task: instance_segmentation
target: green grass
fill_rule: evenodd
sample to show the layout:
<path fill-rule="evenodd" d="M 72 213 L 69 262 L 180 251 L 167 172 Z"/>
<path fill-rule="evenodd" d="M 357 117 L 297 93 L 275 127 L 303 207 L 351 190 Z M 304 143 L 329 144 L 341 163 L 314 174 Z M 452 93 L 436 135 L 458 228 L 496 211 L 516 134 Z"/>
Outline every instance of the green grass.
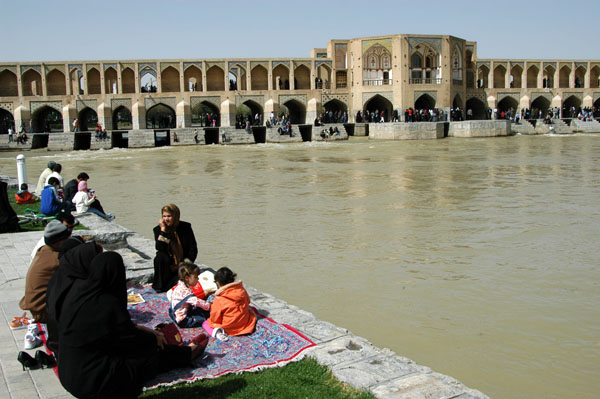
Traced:
<path fill-rule="evenodd" d="M 237 375 L 229 375 L 215 379 L 204 380 L 190 384 L 180 384 L 172 387 L 155 389 L 144 393 L 141 397 L 155 399 L 201 398 L 205 399 L 214 398 L 248 399 L 271 398 L 299 399 L 304 398 L 351 399 L 373 399 L 374 395 L 368 392 L 357 390 L 337 380 L 327 368 L 318 364 L 316 360 L 310 358 L 306 358 L 298 362 L 292 362 L 284 367 L 268 369 L 255 373 L 245 373 Z"/>
<path fill-rule="evenodd" d="M 40 201 L 30 204 L 17 204 L 15 199 L 15 195 L 18 190 L 16 189 L 8 189 L 8 199 L 11 206 L 17 215 L 23 215 L 27 209 L 29 209 L 36 212 L 40 212 Z M 43 231 L 46 226 L 40 223 L 36 224 L 32 223 L 28 223 L 20 225 L 22 231 Z M 88 228 L 80 224 L 75 226 L 74 230 L 89 230 Z"/>

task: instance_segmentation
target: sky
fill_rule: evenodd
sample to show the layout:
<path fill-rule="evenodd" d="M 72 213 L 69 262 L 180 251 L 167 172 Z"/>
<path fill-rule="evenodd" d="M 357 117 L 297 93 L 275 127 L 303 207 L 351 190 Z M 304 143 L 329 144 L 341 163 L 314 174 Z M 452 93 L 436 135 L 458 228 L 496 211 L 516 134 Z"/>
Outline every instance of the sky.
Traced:
<path fill-rule="evenodd" d="M 568 3 L 553 1 L 471 1 L 455 0 L 403 1 L 305 0 L 297 1 L 187 0 L 119 0 L 0 0 L 0 62 L 93 60 L 247 58 L 309 57 L 311 48 L 324 48 L 329 40 L 400 34 L 436 34 L 451 35 L 478 42 L 478 58 L 523 59 L 600 59 L 600 41 L 598 37 L 598 1 L 584 0 Z"/>

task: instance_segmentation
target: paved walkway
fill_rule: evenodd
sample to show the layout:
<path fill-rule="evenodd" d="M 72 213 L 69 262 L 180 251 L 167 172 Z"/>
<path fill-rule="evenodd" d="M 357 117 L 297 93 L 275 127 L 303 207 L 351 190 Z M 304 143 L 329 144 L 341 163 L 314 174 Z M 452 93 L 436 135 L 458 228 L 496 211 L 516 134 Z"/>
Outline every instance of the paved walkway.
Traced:
<path fill-rule="evenodd" d="M 304 353 L 314 358 L 321 364 L 328 366 L 337 378 L 357 388 L 371 390 L 378 398 L 435 399 L 489 399 L 484 394 L 466 387 L 454 378 L 437 373 L 389 350 L 375 347 L 368 340 L 354 335 L 347 330 L 319 320 L 309 313 L 245 284 L 254 306 L 262 313 L 281 323 L 290 324 L 318 344 Z M 0 383 L 0 398 L 68 398 L 72 397 L 62 387 L 52 370 L 22 371 L 21 365 L 16 359 L 18 353 L 23 347 L 24 330 L 13 331 L 8 327 L 12 317 L 22 314 L 17 304 L 24 292 L 24 281 L 29 263 L 31 250 L 42 235 L 42 231 L 30 233 L 0 234 L 0 358 L 0 370 L 4 384 Z M 108 223 L 94 215 L 79 217 L 80 222 L 92 229 L 88 231 L 75 231 L 75 234 L 92 236 L 107 249 L 117 251 L 124 257 L 128 278 L 147 283 L 153 272 L 152 257 L 155 251 L 153 241 L 114 223 Z"/>

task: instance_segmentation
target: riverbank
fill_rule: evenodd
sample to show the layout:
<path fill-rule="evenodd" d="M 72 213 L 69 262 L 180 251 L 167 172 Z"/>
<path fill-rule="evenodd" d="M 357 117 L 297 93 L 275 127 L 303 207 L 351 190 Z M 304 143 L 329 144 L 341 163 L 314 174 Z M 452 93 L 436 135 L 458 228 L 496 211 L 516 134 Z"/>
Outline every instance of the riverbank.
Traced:
<path fill-rule="evenodd" d="M 316 346 L 306 351 L 305 355 L 316 359 L 319 364 L 328 366 L 336 378 L 356 388 L 369 390 L 379 398 L 444 398 L 483 399 L 488 397 L 478 391 L 467 388 L 454 378 L 437 373 L 389 350 L 375 347 L 366 339 L 355 335 L 345 329 L 315 318 L 312 314 L 256 289 L 246 284 L 253 305 L 261 312 L 281 323 L 286 323 L 297 329 L 315 342 Z M 62 388 L 56 377 L 49 369 L 23 373 L 15 355 L 20 350 L 24 332 L 11 330 L 7 327 L 11 317 L 19 313 L 18 301 L 22 295 L 30 251 L 43 232 L 0 234 L 0 250 L 2 254 L 0 282 L 0 306 L 5 320 L 0 329 L 0 360 L 5 386 L 0 386 L 0 393 L 10 398 L 27 397 L 56 398 L 71 397 Z M 79 217 L 80 222 L 89 228 L 85 235 L 94 238 L 108 250 L 114 250 L 123 256 L 129 280 L 142 283 L 150 281 L 153 269 L 152 258 L 155 251 L 153 241 L 114 222 L 109 223 L 93 214 Z M 245 280 L 250 283 L 254 276 L 246 276 Z"/>

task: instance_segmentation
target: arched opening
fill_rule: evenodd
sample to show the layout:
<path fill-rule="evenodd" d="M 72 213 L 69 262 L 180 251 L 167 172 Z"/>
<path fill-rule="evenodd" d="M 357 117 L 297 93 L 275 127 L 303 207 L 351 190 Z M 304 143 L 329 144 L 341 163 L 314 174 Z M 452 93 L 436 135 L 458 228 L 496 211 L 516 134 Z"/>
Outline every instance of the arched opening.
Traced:
<path fill-rule="evenodd" d="M 533 65 L 527 69 L 527 88 L 536 88 L 538 87 L 537 78 L 538 80 L 539 69 L 537 66 Z"/>
<path fill-rule="evenodd" d="M 272 75 L 273 77 L 273 82 L 272 82 L 274 90 L 289 90 L 290 85 L 289 84 L 289 69 L 280 63 L 279 65 L 273 69 Z"/>
<path fill-rule="evenodd" d="M 175 111 L 167 105 L 161 103 L 156 105 L 155 105 L 148 110 L 146 114 L 146 129 L 165 128 L 175 128 L 176 122 L 176 118 Z"/>
<path fill-rule="evenodd" d="M 113 113 L 113 130 L 130 130 L 132 127 L 132 116 L 130 111 L 124 106 L 119 106 Z"/>
<path fill-rule="evenodd" d="M 331 75 L 331 71 L 326 64 L 321 64 L 316 71 L 316 75 L 315 80 L 317 89 L 329 89 L 330 87 Z"/>
<path fill-rule="evenodd" d="M 511 76 L 510 87 L 513 88 L 521 88 L 522 86 L 522 77 L 523 69 L 520 65 L 516 65 L 511 68 Z"/>
<path fill-rule="evenodd" d="M 579 66 L 575 71 L 575 78 L 574 87 L 577 88 L 583 88 L 584 86 L 586 70 L 587 69 L 583 66 Z"/>
<path fill-rule="evenodd" d="M 14 118 L 12 114 L 8 111 L 0 108 L 0 134 L 7 134 L 9 128 L 15 128 L 14 123 Z"/>
<path fill-rule="evenodd" d="M 153 93 L 157 92 L 157 75 L 156 71 L 151 68 L 144 68 L 140 73 L 140 89 L 142 93 Z"/>
<path fill-rule="evenodd" d="M 184 86 L 185 91 L 202 91 L 202 73 L 200 69 L 194 65 L 190 65 L 184 72 L 184 82 L 185 82 Z"/>
<path fill-rule="evenodd" d="M 268 73 L 266 69 L 261 65 L 256 65 L 251 71 L 251 90 L 268 90 Z"/>
<path fill-rule="evenodd" d="M 494 88 L 505 88 L 505 83 L 506 69 L 503 65 L 499 65 L 495 67 L 494 72 Z"/>
<path fill-rule="evenodd" d="M 47 95 L 51 96 L 52 95 L 66 95 L 66 88 L 65 75 L 60 71 L 56 69 L 51 70 L 46 76 Z"/>
<path fill-rule="evenodd" d="M 531 104 L 531 111 L 532 119 L 538 119 L 540 115 L 541 110 L 541 118 L 545 118 L 548 113 L 549 108 L 551 103 L 549 99 L 540 96 L 535 99 Z"/>
<path fill-rule="evenodd" d="M 248 100 L 243 103 L 249 110 L 250 112 L 250 120 L 252 125 L 262 125 L 263 115 L 263 108 L 257 103 L 251 100 Z M 256 115 L 258 115 L 258 120 L 256 119 Z"/>
<path fill-rule="evenodd" d="M 436 102 L 434 98 L 427 94 L 423 94 L 415 101 L 414 108 L 417 110 L 425 109 L 429 110 L 435 108 Z"/>
<path fill-rule="evenodd" d="M 117 75 L 117 71 L 112 67 L 110 67 L 105 70 L 105 93 L 108 94 L 117 94 L 118 90 L 118 86 L 117 82 L 118 80 Z"/>
<path fill-rule="evenodd" d="M 18 96 L 18 89 L 17 76 L 12 72 L 8 70 L 3 70 L 5 71 L 0 72 L 0 97 L 14 96 Z"/>
<path fill-rule="evenodd" d="M 570 86 L 570 76 L 571 70 L 568 66 L 564 66 L 560 69 L 559 76 L 559 88 L 569 88 Z"/>
<path fill-rule="evenodd" d="M 243 91 L 247 90 L 247 79 L 246 68 L 238 63 L 234 66 L 230 68 L 230 80 L 235 80 L 234 81 L 234 86 L 229 90 L 234 90 Z M 229 86 L 231 87 L 231 81 Z M 234 78 L 232 79 L 231 74 Z"/>
<path fill-rule="evenodd" d="M 81 71 L 82 70 L 76 69 L 72 69 L 69 74 L 71 82 L 71 95 L 83 95 L 84 93 L 84 88 L 83 75 Z"/>
<path fill-rule="evenodd" d="M 554 82 L 555 68 L 549 65 L 544 68 L 543 81 L 543 88 L 553 88 L 554 86 Z"/>
<path fill-rule="evenodd" d="M 122 85 L 122 89 L 123 93 L 135 93 L 135 76 L 134 71 L 130 68 L 125 68 L 121 73 Z"/>
<path fill-rule="evenodd" d="M 292 124 L 305 124 L 306 116 L 306 109 L 303 104 L 295 100 L 290 100 L 286 102 L 285 101 L 284 106 L 287 110 L 286 113 L 284 108 L 284 110 L 279 109 L 281 111 L 288 114 Z"/>
<path fill-rule="evenodd" d="M 454 84 L 462 84 L 463 78 L 463 66 L 462 53 L 457 45 L 453 51 L 452 60 L 452 78 Z"/>
<path fill-rule="evenodd" d="M 310 72 L 309 68 L 304 65 L 300 65 L 294 70 L 295 90 L 310 90 Z"/>
<path fill-rule="evenodd" d="M 595 66 L 591 69 L 590 74 L 590 87 L 593 88 L 599 88 L 600 86 L 600 68 L 599 66 Z"/>
<path fill-rule="evenodd" d="M 207 91 L 225 91 L 224 80 L 224 70 L 217 66 L 213 66 L 207 70 L 206 74 L 207 84 Z"/>
<path fill-rule="evenodd" d="M 161 92 L 180 92 L 180 79 L 179 73 L 176 69 L 171 66 L 165 68 L 161 73 Z"/>
<path fill-rule="evenodd" d="M 375 95 L 365 103 L 364 108 L 367 112 L 372 113 L 376 113 L 377 119 L 375 120 L 380 121 L 381 111 L 384 111 L 384 121 L 389 122 L 391 118 L 393 110 L 393 106 L 391 102 L 383 96 L 379 95 Z"/>
<path fill-rule="evenodd" d="M 482 101 L 477 98 L 471 98 L 466 102 L 467 116 L 468 120 L 472 119 L 475 120 L 482 120 L 487 119 L 488 115 L 487 109 L 485 105 Z"/>
<path fill-rule="evenodd" d="M 91 68 L 87 73 L 88 94 L 101 94 L 101 85 L 100 72 L 95 68 Z"/>
<path fill-rule="evenodd" d="M 501 111 L 505 113 L 505 118 L 507 118 L 508 120 L 509 115 L 514 116 L 515 112 L 518 108 L 518 101 L 511 97 L 506 97 L 499 101 L 497 105 L 498 113 L 498 118 L 500 118 Z"/>
<path fill-rule="evenodd" d="M 594 117 L 596 118 L 600 118 L 600 98 L 598 98 L 593 104 L 594 109 L 595 107 L 595 111 L 593 114 Z"/>
<path fill-rule="evenodd" d="M 32 126 L 35 133 L 50 132 L 63 132 L 63 121 L 61 112 L 53 108 L 48 106 L 44 106 L 33 113 L 32 118 Z"/>
<path fill-rule="evenodd" d="M 229 89 L 230 91 L 234 91 L 238 90 L 238 79 L 236 75 L 232 72 L 229 72 L 228 76 L 229 80 Z"/>
<path fill-rule="evenodd" d="M 568 118 L 569 117 L 576 117 L 581 110 L 581 101 L 578 97 L 574 96 L 569 96 L 563 103 L 563 108 L 562 117 Z"/>
<path fill-rule="evenodd" d="M 191 111 L 192 113 L 191 117 L 192 119 L 192 126 L 198 126 L 209 127 L 213 126 L 213 120 L 215 128 L 216 127 L 220 126 L 220 115 L 219 108 L 215 105 L 207 101 L 203 101 L 193 107 Z"/>
<path fill-rule="evenodd" d="M 96 111 L 88 107 L 87 107 L 80 111 L 78 117 L 79 123 L 79 127 L 80 131 L 89 131 L 96 130 L 98 119 Z M 105 128 L 107 127 L 102 127 Z"/>
<path fill-rule="evenodd" d="M 462 99 L 458 93 L 454 98 L 453 103 L 453 108 L 464 108 L 462 101 Z"/>
<path fill-rule="evenodd" d="M 481 65 L 478 70 L 478 74 L 477 87 L 480 88 L 488 88 L 489 68 L 485 65 Z"/>
<path fill-rule="evenodd" d="M 28 69 L 22 76 L 21 80 L 22 82 L 22 96 L 43 96 L 42 87 L 42 79 L 40 74 L 36 71 L 32 69 Z"/>
<path fill-rule="evenodd" d="M 322 117 L 322 123 L 340 123 L 344 121 L 344 115 L 347 111 L 347 105 L 343 102 L 336 99 L 332 99 L 324 104 L 324 114 Z"/>

